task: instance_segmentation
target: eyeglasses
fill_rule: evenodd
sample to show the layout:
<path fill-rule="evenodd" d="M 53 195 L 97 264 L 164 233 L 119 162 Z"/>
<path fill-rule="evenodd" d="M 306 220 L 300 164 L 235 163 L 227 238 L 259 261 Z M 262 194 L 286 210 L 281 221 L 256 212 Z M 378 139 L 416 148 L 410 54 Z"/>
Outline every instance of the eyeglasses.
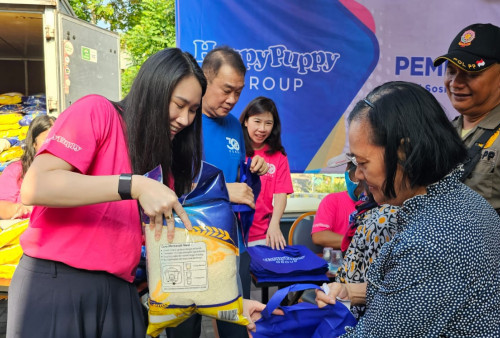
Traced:
<path fill-rule="evenodd" d="M 346 154 L 347 159 L 352 162 L 355 166 L 358 166 L 358 163 L 354 155 L 350 154 Z"/>

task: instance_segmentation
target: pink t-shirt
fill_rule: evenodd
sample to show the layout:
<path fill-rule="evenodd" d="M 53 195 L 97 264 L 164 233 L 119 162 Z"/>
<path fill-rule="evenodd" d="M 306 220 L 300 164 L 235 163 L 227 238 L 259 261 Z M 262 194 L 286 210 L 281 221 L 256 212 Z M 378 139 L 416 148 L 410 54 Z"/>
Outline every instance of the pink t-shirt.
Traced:
<path fill-rule="evenodd" d="M 80 269 L 100 271 L 106 271 L 130 282 L 134 279 L 135 271 L 140 259 L 142 236 L 138 205 L 136 200 L 125 200 L 78 207 L 64 208 L 34 207 L 28 228 L 21 238 L 21 244 L 25 253 L 33 257 L 58 261 Z M 74 166 L 76 171 L 86 175 L 115 175 L 132 172 L 128 151 L 122 125 L 122 119 L 110 102 L 103 97 L 96 95 L 89 95 L 77 101 L 62 113 L 56 121 L 39 153 L 50 153 L 64 160 Z"/>
<path fill-rule="evenodd" d="M 11 163 L 5 168 L 3 172 L 0 176 L 0 200 L 13 202 L 14 203 L 20 203 L 20 192 L 21 182 L 19 178 L 22 172 L 22 161 L 16 161 Z"/>
<path fill-rule="evenodd" d="M 315 216 L 311 233 L 314 233 L 327 230 L 343 235 L 345 234 L 348 226 L 349 216 L 355 209 L 355 203 L 348 195 L 347 191 L 332 193 L 324 197 L 321 201 Z"/>
<path fill-rule="evenodd" d="M 293 188 L 288 161 L 287 157 L 280 152 L 269 155 L 264 152 L 268 148 L 267 144 L 264 148 L 255 151 L 255 155 L 262 156 L 267 163 L 270 170 L 264 175 L 260 176 L 261 184 L 261 190 L 256 202 L 256 208 L 253 222 L 249 232 L 249 242 L 266 238 L 266 234 L 273 211 L 273 194 L 285 193 L 288 194 L 293 193 Z"/>

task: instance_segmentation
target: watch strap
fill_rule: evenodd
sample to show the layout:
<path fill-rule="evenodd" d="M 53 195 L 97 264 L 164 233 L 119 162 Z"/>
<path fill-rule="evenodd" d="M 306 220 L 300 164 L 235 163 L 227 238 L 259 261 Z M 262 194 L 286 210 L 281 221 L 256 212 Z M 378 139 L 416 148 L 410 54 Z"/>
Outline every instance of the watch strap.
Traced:
<path fill-rule="evenodd" d="M 118 192 L 122 200 L 129 200 L 133 199 L 131 195 L 131 188 L 132 174 L 120 174 L 119 179 Z"/>

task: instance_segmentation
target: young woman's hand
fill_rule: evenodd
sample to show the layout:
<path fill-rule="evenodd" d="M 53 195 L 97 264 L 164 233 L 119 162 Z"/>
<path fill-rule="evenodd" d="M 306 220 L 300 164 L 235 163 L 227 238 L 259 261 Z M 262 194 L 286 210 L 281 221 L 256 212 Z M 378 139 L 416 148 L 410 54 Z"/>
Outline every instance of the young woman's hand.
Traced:
<path fill-rule="evenodd" d="M 11 218 L 12 219 L 18 219 L 24 217 L 29 217 L 33 209 L 33 206 L 26 206 L 21 203 L 17 203 L 15 212 Z"/>
<path fill-rule="evenodd" d="M 266 245 L 271 247 L 273 249 L 279 249 L 279 250 L 283 249 L 286 245 L 286 241 L 283 235 L 279 226 L 279 223 L 277 226 L 273 226 L 271 223 L 267 231 L 266 238 Z"/>
<path fill-rule="evenodd" d="M 269 168 L 263 157 L 256 155 L 251 160 L 250 170 L 252 173 L 256 173 L 257 175 L 261 176 L 267 173 L 269 169 Z"/>
<path fill-rule="evenodd" d="M 243 299 L 243 315 L 249 320 L 249 324 L 247 326 L 248 333 L 250 338 L 252 337 L 251 332 L 255 332 L 256 328 L 255 322 L 259 320 L 262 317 L 261 312 L 265 309 L 266 305 L 254 300 Z M 283 311 L 276 308 L 273 312 L 274 315 L 284 315 Z"/>
<path fill-rule="evenodd" d="M 155 239 L 159 241 L 163 227 L 163 218 L 165 218 L 167 223 L 167 238 L 169 242 L 173 242 L 175 231 L 175 223 L 173 215 L 173 210 L 183 223 L 187 230 L 191 230 L 192 226 L 187 214 L 182 206 L 179 202 L 175 192 L 163 184 L 152 179 L 138 175 L 134 175 L 132 179 L 132 197 L 138 200 L 145 213 L 150 219 L 150 229 L 155 231 Z"/>

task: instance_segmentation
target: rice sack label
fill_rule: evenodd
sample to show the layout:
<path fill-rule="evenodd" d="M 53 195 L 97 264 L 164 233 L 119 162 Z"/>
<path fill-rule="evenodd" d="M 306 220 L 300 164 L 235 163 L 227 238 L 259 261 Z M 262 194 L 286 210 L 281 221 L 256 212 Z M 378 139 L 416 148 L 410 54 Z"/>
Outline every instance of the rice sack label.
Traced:
<path fill-rule="evenodd" d="M 222 171 L 204 162 L 195 190 L 179 199 L 194 228 L 189 232 L 174 213 L 175 225 L 175 235 L 172 243 L 168 243 L 167 236 L 166 222 L 159 241 L 154 239 L 154 230 L 149 230 L 149 218 L 141 212 L 145 233 L 148 283 L 149 287 L 149 322 L 147 335 L 155 336 L 162 332 L 164 328 L 177 326 L 195 313 L 247 326 L 248 321 L 242 314 L 243 310 L 242 297 L 239 289 L 237 224 L 228 196 Z M 161 168 L 156 168 L 145 176 L 162 181 Z"/>

